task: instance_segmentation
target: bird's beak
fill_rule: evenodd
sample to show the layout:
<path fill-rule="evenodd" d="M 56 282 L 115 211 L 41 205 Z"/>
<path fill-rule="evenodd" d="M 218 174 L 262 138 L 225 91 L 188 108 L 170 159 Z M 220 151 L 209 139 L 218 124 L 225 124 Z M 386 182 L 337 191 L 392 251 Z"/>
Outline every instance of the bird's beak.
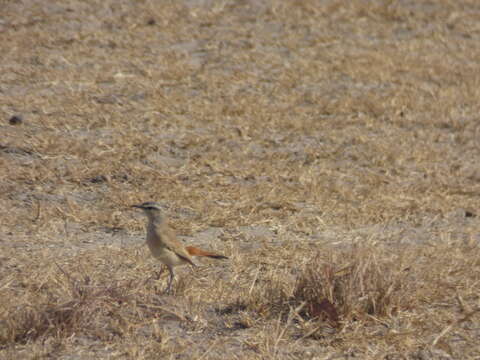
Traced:
<path fill-rule="evenodd" d="M 140 205 L 133 205 L 130 207 L 136 208 L 140 208 L 140 209 L 144 208 Z"/>

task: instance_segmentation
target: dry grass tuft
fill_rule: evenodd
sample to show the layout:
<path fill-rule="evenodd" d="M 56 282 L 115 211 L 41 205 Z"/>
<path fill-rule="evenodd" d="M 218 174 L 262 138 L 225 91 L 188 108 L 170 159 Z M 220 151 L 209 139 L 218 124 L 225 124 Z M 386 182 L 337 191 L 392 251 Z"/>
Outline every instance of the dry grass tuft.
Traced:
<path fill-rule="evenodd" d="M 381 338 L 388 339 L 393 333 L 399 333 L 406 340 L 416 333 L 423 347 L 434 347 L 442 337 L 465 322 L 472 326 L 475 322 L 474 318 L 480 309 L 475 303 L 479 297 L 472 290 L 478 280 L 478 258 L 480 250 L 475 246 L 441 243 L 434 245 L 392 247 L 376 244 L 366 244 L 344 247 L 326 248 L 316 254 L 299 269 L 289 269 L 291 273 L 297 273 L 296 277 L 288 277 L 283 273 L 273 269 L 264 275 L 263 284 L 258 290 L 236 302 L 232 308 L 248 310 L 264 319 L 282 319 L 282 332 L 294 338 L 322 340 L 326 345 L 341 341 L 355 341 L 359 343 Z M 449 352 L 453 354 L 454 350 L 450 347 Z"/>
<path fill-rule="evenodd" d="M 339 319 L 346 321 L 364 319 L 369 316 L 381 318 L 391 316 L 399 311 L 410 309 L 413 305 L 416 293 L 415 284 L 412 280 L 409 272 L 412 265 L 410 261 L 406 263 L 401 254 L 387 254 L 391 249 L 381 249 L 371 246 L 355 246 L 348 250 L 340 250 L 332 252 L 325 257 L 320 253 L 307 265 L 297 280 L 293 296 L 297 304 L 304 302 L 307 319 L 323 317 L 337 325 Z"/>
<path fill-rule="evenodd" d="M 108 282 L 92 279 L 85 273 L 77 272 L 78 279 L 58 265 L 60 273 L 52 273 L 48 279 L 43 283 L 41 289 L 36 289 L 41 295 L 36 301 L 32 297 L 30 306 L 17 308 L 9 314 L 3 330 L 1 342 L 5 344 L 19 343 L 24 344 L 37 339 L 45 339 L 49 337 L 60 338 L 68 338 L 72 336 L 84 336 L 88 338 L 95 338 L 105 341 L 110 341 L 116 337 L 122 338 L 127 333 L 131 331 L 134 324 L 138 324 L 148 318 L 161 317 L 162 313 L 160 303 L 155 296 L 145 296 L 145 283 L 134 284 L 134 280 Z M 76 269 L 82 272 L 86 269 Z"/>

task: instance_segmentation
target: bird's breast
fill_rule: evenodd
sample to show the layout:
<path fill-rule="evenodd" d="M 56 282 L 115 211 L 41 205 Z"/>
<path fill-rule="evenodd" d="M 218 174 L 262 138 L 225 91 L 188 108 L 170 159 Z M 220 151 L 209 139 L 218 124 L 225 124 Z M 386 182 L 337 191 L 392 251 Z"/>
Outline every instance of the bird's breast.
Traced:
<path fill-rule="evenodd" d="M 160 241 L 158 241 L 154 238 L 147 238 L 147 244 L 153 256 L 159 260 L 163 263 L 169 266 L 173 266 L 182 265 L 188 263 L 188 262 L 180 257 L 174 252 L 168 248 L 164 246 L 164 244 Z"/>

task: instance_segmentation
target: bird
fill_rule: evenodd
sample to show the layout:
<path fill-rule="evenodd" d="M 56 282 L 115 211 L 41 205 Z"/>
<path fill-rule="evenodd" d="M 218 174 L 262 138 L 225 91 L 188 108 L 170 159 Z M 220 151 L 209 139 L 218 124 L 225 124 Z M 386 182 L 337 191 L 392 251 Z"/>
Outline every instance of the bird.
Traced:
<path fill-rule="evenodd" d="M 184 265 L 196 266 L 192 258 L 194 256 L 203 257 L 207 257 L 215 259 L 228 259 L 227 256 L 217 254 L 206 251 L 193 246 L 184 246 L 177 238 L 175 233 L 169 225 L 167 220 L 163 213 L 159 204 L 153 201 L 149 201 L 138 205 L 132 205 L 132 207 L 142 209 L 147 217 L 148 221 L 146 228 L 146 242 L 152 255 L 166 265 L 169 271 L 169 281 L 166 289 L 166 293 L 170 293 L 171 288 L 174 278 L 174 267 Z"/>

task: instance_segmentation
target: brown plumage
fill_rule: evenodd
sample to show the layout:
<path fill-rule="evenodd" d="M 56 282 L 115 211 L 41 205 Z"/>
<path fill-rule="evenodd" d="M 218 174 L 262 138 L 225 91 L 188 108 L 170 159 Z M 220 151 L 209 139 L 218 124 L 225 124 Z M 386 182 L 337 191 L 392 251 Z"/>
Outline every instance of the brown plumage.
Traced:
<path fill-rule="evenodd" d="M 185 247 L 176 237 L 175 233 L 169 226 L 167 222 L 162 215 L 160 206 L 154 202 L 147 202 L 140 205 L 134 205 L 133 207 L 142 209 L 148 217 L 147 234 L 147 244 L 153 256 L 157 258 L 168 267 L 170 274 L 169 282 L 167 288 L 167 292 L 169 292 L 174 278 L 174 272 L 173 267 L 188 264 L 196 266 L 192 259 L 192 256 L 202 256 L 217 259 L 229 259 L 225 256 L 205 251 L 201 249 L 191 246 Z"/>
<path fill-rule="evenodd" d="M 209 252 L 203 250 L 192 246 L 186 246 L 185 248 L 189 254 L 189 255 L 194 256 L 199 256 L 208 257 L 216 259 L 228 259 L 228 257 L 221 255 L 216 254 Z"/>

